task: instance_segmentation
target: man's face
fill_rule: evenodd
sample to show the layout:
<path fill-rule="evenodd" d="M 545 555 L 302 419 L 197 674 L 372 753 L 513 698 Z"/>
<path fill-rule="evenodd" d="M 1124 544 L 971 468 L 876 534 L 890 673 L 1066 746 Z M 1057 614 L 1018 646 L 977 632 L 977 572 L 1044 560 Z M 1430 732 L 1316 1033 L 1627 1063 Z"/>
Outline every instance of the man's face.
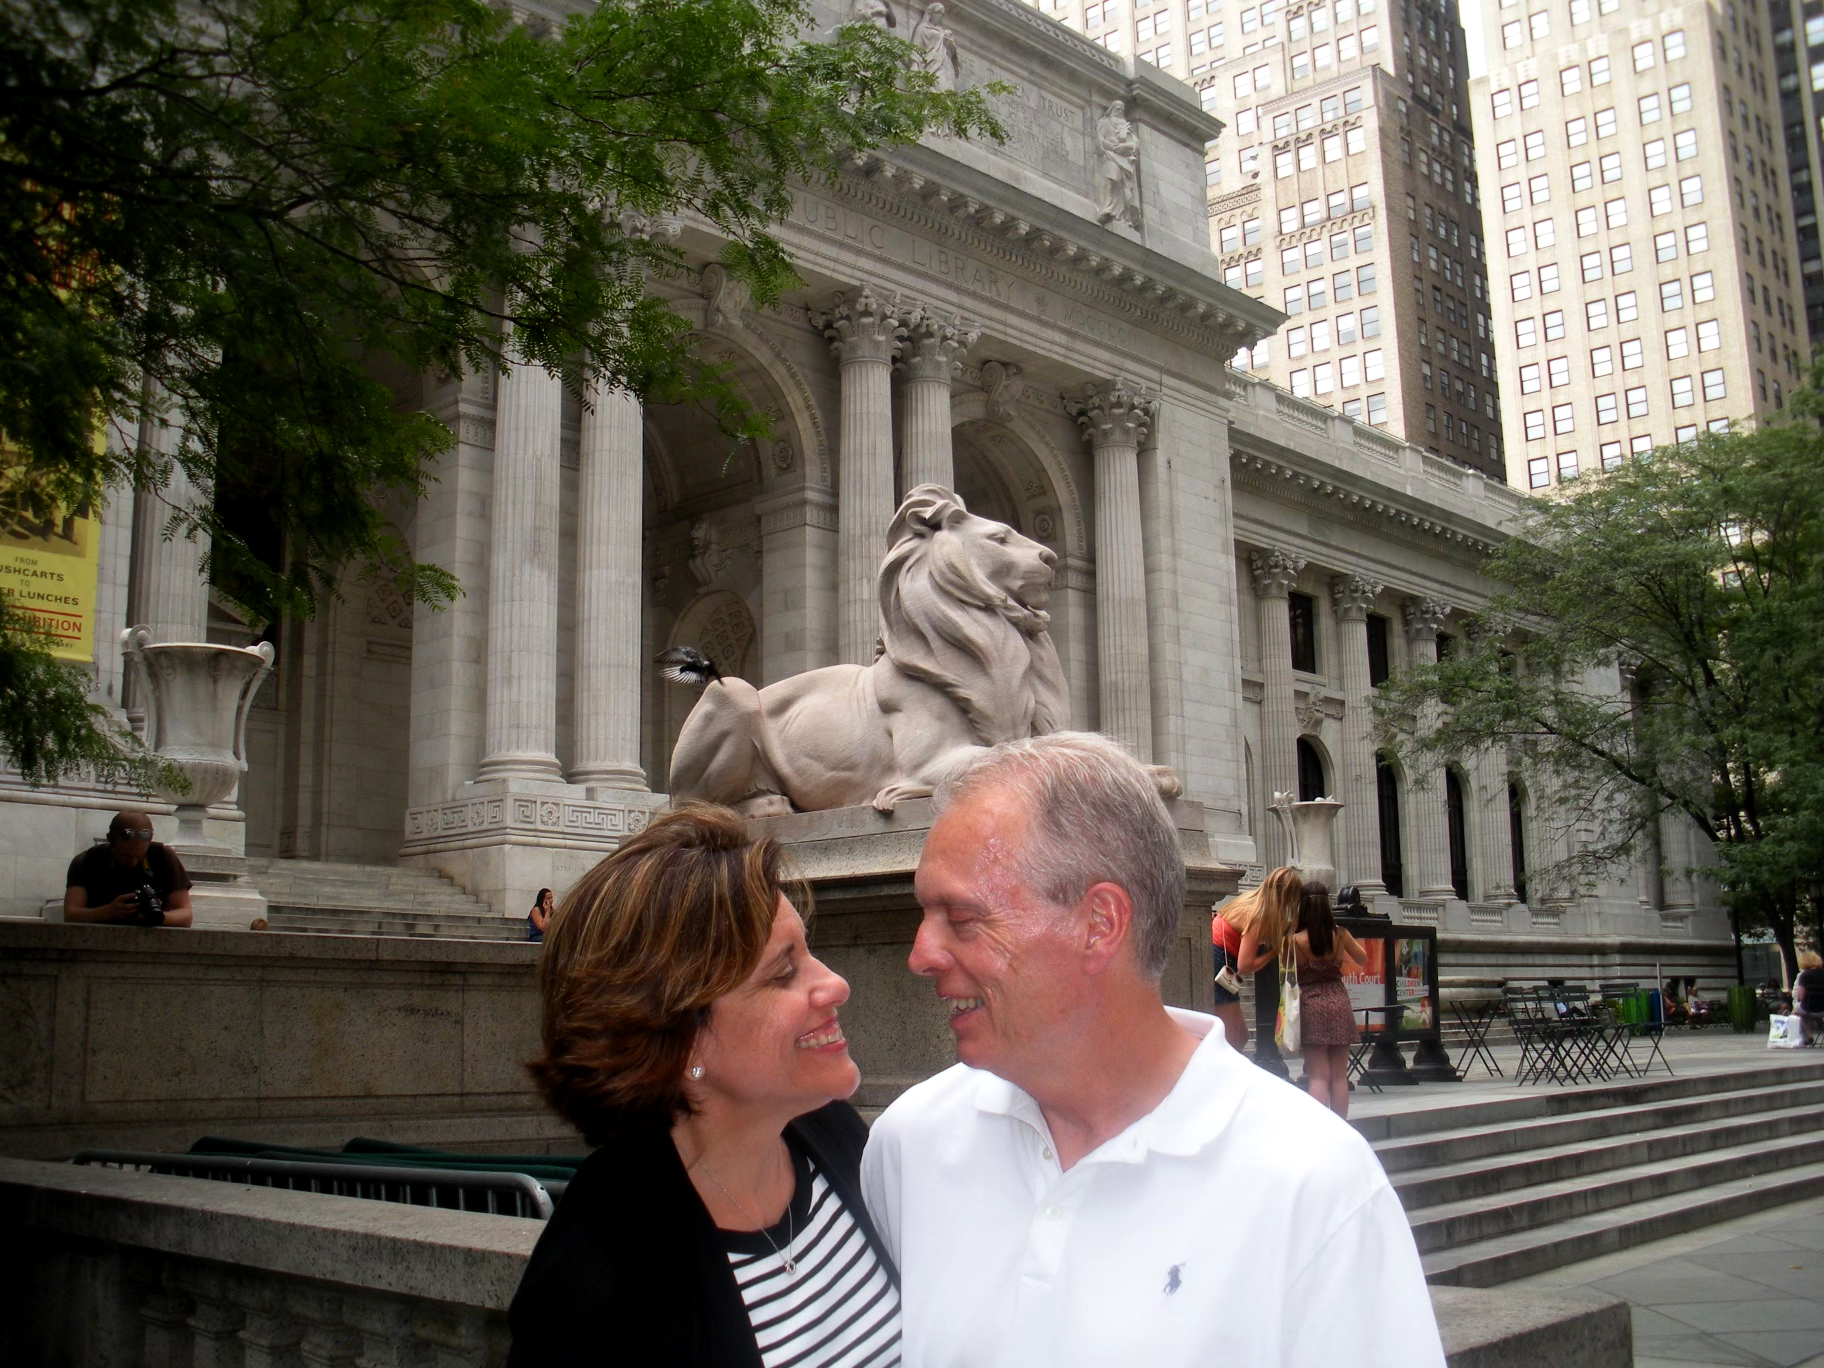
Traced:
<path fill-rule="evenodd" d="M 931 829 L 914 879 L 923 915 L 908 964 L 913 972 L 930 978 L 949 1011 L 959 1060 L 1017 1083 L 1032 1067 L 1048 1059 L 1053 1027 L 1065 1020 L 1082 975 L 1083 910 L 1051 906 L 1027 887 L 1018 865 L 1029 827 L 1023 798 L 1004 788 L 982 791 L 951 806 Z"/>
<path fill-rule="evenodd" d="M 109 846 L 114 860 L 119 864 L 128 866 L 136 864 L 146 856 L 151 840 L 151 829 L 149 819 L 123 824 L 116 823 L 109 828 Z"/>

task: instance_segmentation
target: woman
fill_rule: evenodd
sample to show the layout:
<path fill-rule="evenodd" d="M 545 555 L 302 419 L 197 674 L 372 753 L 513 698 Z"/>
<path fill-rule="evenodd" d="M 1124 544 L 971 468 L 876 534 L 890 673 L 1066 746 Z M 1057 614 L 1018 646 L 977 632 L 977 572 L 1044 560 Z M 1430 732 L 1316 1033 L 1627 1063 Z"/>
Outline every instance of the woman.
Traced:
<path fill-rule="evenodd" d="M 694 804 L 659 816 L 579 881 L 555 915 L 540 967 L 544 1053 L 530 1067 L 548 1102 L 600 1147 L 580 1168 L 534 1251 L 509 1313 L 512 1368 L 558 1365 L 893 1365 L 899 1362 L 898 1277 L 859 1199 L 858 1177 L 866 1127 L 845 1101 L 860 1083 L 837 1017 L 849 987 L 807 950 L 803 923 L 781 886 L 781 850 L 771 838 L 750 839 L 742 819 L 726 809 Z"/>
<path fill-rule="evenodd" d="M 1807 1044 L 1819 1043 L 1820 1033 L 1824 1031 L 1824 959 L 1817 951 L 1803 951 L 1798 956 L 1799 972 L 1793 983 L 1793 997 L 1795 1009 L 1802 1016 Z"/>
<path fill-rule="evenodd" d="M 528 914 L 528 940 L 535 943 L 543 942 L 553 910 L 553 894 L 549 888 L 541 888 Z"/>
<path fill-rule="evenodd" d="M 1308 1094 L 1345 1118 L 1348 1110 L 1348 1057 L 1360 1038 L 1343 976 L 1366 966 L 1366 952 L 1350 933 L 1336 925 L 1327 888 L 1321 883 L 1305 883 L 1298 905 L 1297 931 L 1291 939 L 1300 995 L 1301 1048 Z"/>
<path fill-rule="evenodd" d="M 1225 967 L 1243 977 L 1276 960 L 1279 948 L 1292 926 L 1303 885 L 1300 874 L 1290 867 L 1279 867 L 1270 872 L 1258 887 L 1224 905 L 1213 915 L 1212 936 L 1218 978 Z M 1241 1010 L 1239 993 L 1226 989 L 1219 981 L 1214 988 L 1215 1014 L 1224 1025 L 1225 1038 L 1238 1050 L 1245 1048 L 1250 1034 Z"/>

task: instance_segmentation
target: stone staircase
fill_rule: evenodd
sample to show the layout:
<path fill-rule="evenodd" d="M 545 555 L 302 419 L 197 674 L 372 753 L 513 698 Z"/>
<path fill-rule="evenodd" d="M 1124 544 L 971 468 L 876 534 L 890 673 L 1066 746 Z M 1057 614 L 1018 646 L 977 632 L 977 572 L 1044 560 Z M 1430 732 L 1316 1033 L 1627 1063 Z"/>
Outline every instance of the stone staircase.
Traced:
<path fill-rule="evenodd" d="M 1408 1213 L 1428 1277 L 1433 1283 L 1487 1287 L 1824 1192 L 1824 1060 L 1800 1059 L 1789 1064 L 1701 1075 L 1653 1078 L 1585 1088 L 1533 1090 L 1454 1106 L 1360 1118 L 1356 1126 L 1371 1140 Z"/>
<path fill-rule="evenodd" d="M 524 920 L 497 916 L 486 905 L 437 872 L 405 867 L 284 859 L 250 859 L 248 873 L 269 902 L 268 920 L 271 931 L 319 934 L 432 937 L 463 939 L 524 940 L 526 932 Z"/>

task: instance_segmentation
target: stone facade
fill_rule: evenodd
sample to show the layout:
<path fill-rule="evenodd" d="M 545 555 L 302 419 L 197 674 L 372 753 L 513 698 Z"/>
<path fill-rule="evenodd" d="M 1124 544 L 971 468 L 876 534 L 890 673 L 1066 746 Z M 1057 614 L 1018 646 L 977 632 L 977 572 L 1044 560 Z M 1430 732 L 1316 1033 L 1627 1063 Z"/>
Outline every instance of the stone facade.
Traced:
<path fill-rule="evenodd" d="M 539 886 L 562 889 L 664 801 L 671 747 L 695 696 L 644 663 L 669 646 L 690 644 L 757 684 L 872 652 L 871 587 L 887 517 L 910 484 L 946 467 L 968 506 L 1047 545 L 1059 558 L 1051 621 L 1078 726 L 1105 729 L 1181 776 L 1215 863 L 1245 873 L 1276 857 L 1265 804 L 1305 780 L 1342 798 L 1341 873 L 1375 892 L 1399 864 L 1410 918 L 1437 922 L 1476 964 L 1644 964 L 1720 954 L 1720 922 L 1702 901 L 1668 922 L 1647 878 L 1584 892 L 1546 915 L 1515 899 L 1504 765 L 1494 758 L 1453 779 L 1377 766 L 1365 698 L 1381 665 L 1396 668 L 1481 599 L 1477 565 L 1517 509 L 1516 496 L 1490 478 L 1225 364 L 1286 321 L 1278 309 L 1225 285 L 1207 236 L 1204 155 L 1221 130 L 1192 90 L 1149 64 L 1113 54 L 1014 0 L 978 0 L 949 9 L 960 83 L 1007 80 L 1005 145 L 932 142 L 859 158 L 838 178 L 799 188 L 782 234 L 806 283 L 773 309 L 755 310 L 715 263 L 720 242 L 688 222 L 677 239 L 697 270 L 666 296 L 772 423 L 770 440 L 735 447 L 697 413 L 598 393 L 587 405 L 525 370 L 408 386 L 401 399 L 440 414 L 458 438 L 420 504 L 390 512 L 417 555 L 457 574 L 466 593 L 443 611 L 412 611 L 356 583 L 316 621 L 288 628 L 248 734 L 252 764 L 241 789 L 249 854 L 425 865 L 444 871 L 506 916 L 520 916 Z M 109 795 L 77 789 L 34 795 L 10 784 L 0 864 L 7 912 L 30 915 L 60 891 L 62 864 L 105 825 Z M 1119 101 L 1136 151 L 1135 202 L 1100 222 L 1108 182 L 1096 128 Z M 106 574 L 120 620 L 189 621 L 132 595 L 195 592 L 193 579 Z M 1377 824 L 1386 787 L 1400 840 L 1382 842 Z M 1520 794 L 1522 842 L 1543 819 Z"/>

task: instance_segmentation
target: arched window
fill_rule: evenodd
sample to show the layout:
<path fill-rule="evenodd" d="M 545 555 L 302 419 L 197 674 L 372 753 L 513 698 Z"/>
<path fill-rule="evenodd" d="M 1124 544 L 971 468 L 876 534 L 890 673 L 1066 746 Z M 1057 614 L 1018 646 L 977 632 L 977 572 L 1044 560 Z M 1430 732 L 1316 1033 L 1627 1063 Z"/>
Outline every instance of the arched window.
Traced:
<path fill-rule="evenodd" d="M 1469 878 L 1466 831 L 1467 827 L 1463 784 L 1456 770 L 1446 770 L 1446 793 L 1449 861 L 1451 882 L 1456 897 L 1467 902 L 1469 895 Z"/>
<path fill-rule="evenodd" d="M 1323 762 L 1316 747 L 1308 739 L 1300 737 L 1296 743 L 1296 748 L 1299 802 L 1308 802 L 1327 796 L 1327 784 Z"/>
<path fill-rule="evenodd" d="M 1508 788 L 1509 828 L 1514 887 L 1516 896 L 1523 903 L 1527 901 L 1527 875 L 1525 835 L 1523 814 L 1524 802 L 1519 786 L 1510 782 Z"/>
<path fill-rule="evenodd" d="M 1382 881 L 1389 893 L 1396 897 L 1404 897 L 1403 860 L 1398 784 L 1397 775 L 1385 756 L 1376 755 L 1376 774 L 1380 837 L 1381 873 Z"/>

